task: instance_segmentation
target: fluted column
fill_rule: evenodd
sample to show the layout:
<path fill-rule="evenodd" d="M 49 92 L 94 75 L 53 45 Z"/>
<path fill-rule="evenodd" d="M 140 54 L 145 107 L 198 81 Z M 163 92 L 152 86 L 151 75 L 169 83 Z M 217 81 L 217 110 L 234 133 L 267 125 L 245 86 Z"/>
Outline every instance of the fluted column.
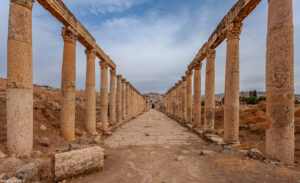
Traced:
<path fill-rule="evenodd" d="M 224 137 L 226 142 L 235 144 L 239 143 L 239 137 L 238 139 L 239 133 L 239 36 L 241 32 L 242 22 L 235 22 L 230 24 L 227 31 L 227 42 L 226 65 L 225 88 L 225 94 L 224 99 L 225 97 L 224 108 Z"/>
<path fill-rule="evenodd" d="M 182 111 L 182 82 L 180 79 L 178 82 L 178 90 L 179 94 L 178 99 L 178 118 L 181 119 L 182 119 L 183 114 Z"/>
<path fill-rule="evenodd" d="M 192 76 L 193 72 L 191 71 L 187 71 L 186 74 L 187 81 L 186 86 L 186 95 L 187 99 L 186 97 L 187 102 L 186 100 L 187 110 L 187 123 L 192 123 L 192 102 L 193 98 L 192 93 Z"/>
<path fill-rule="evenodd" d="M 101 82 L 100 99 L 100 106 L 101 114 L 100 118 L 102 125 L 102 129 L 105 131 L 103 132 L 107 132 L 109 131 L 107 122 L 108 116 L 108 66 L 107 62 L 103 61 L 100 61 L 101 73 Z"/>
<path fill-rule="evenodd" d="M 194 107 L 193 114 L 193 119 L 194 117 L 193 123 L 193 127 L 200 128 L 201 126 L 201 73 L 202 63 L 200 63 L 195 67 L 194 76 L 194 96 L 193 109 Z"/>
<path fill-rule="evenodd" d="M 279 1 L 273 0 L 269 0 L 268 23 L 268 28 L 266 62 L 266 96 L 267 100 L 266 111 L 266 154 L 268 158 L 279 160 L 289 164 L 294 164 L 294 149 L 295 143 L 294 138 L 294 39 L 293 16 L 292 0 Z"/>
<path fill-rule="evenodd" d="M 215 53 L 216 53 L 214 49 L 209 49 L 207 53 L 206 69 L 205 86 L 205 97 L 204 126 L 204 131 L 210 131 L 210 132 L 214 130 L 215 112 Z"/>
<path fill-rule="evenodd" d="M 124 77 L 122 80 L 122 120 L 125 120 L 126 118 L 126 80 Z"/>
<path fill-rule="evenodd" d="M 116 70 L 114 69 L 110 69 L 110 87 L 109 104 L 109 115 L 110 123 L 113 125 L 117 124 L 116 123 Z"/>
<path fill-rule="evenodd" d="M 120 123 L 122 120 L 122 75 L 117 75 L 117 99 L 116 103 L 117 107 L 116 105 L 117 119 L 117 123 Z"/>
<path fill-rule="evenodd" d="M 77 34 L 70 28 L 62 28 L 62 36 L 64 40 L 63 62 L 62 67 L 62 76 L 61 87 L 62 91 L 61 110 L 61 133 L 64 138 L 68 140 L 75 140 L 75 100 L 76 78 L 76 44 Z"/>
<path fill-rule="evenodd" d="M 86 86 L 85 93 L 86 97 L 85 104 L 85 123 L 87 132 L 91 134 L 96 134 L 96 101 L 95 82 L 95 61 L 96 53 L 94 49 L 86 49 L 87 62 L 86 65 Z"/>
<path fill-rule="evenodd" d="M 32 47 L 32 9 L 34 1 L 30 0 L 25 1 L 23 0 L 11 0 L 9 10 L 8 34 L 7 47 L 7 105 L 7 146 L 10 153 L 14 153 L 18 155 L 27 155 L 31 153 L 33 142 L 33 80 Z"/>
<path fill-rule="evenodd" d="M 185 124 L 187 121 L 187 104 L 186 106 L 187 102 L 186 104 L 187 99 L 186 90 L 186 77 L 184 76 L 182 76 L 182 114 L 183 112 L 182 117 L 182 119 Z"/>
<path fill-rule="evenodd" d="M 130 88 L 129 84 L 130 86 L 129 82 L 126 82 L 126 119 L 130 119 L 129 108 L 129 99 L 130 101 L 129 96 L 129 86 Z"/>
<path fill-rule="evenodd" d="M 175 115 L 174 115 L 177 119 L 179 114 L 178 110 L 178 106 L 179 104 L 178 100 L 179 96 L 179 88 L 178 90 L 179 86 L 178 83 L 176 83 L 175 88 L 176 95 L 175 102 Z"/>

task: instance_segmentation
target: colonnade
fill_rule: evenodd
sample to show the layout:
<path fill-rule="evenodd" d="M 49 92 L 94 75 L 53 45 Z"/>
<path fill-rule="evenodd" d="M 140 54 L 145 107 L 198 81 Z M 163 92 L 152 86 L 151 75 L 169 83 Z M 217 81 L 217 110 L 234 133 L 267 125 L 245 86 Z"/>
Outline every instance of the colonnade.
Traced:
<path fill-rule="evenodd" d="M 19 155 L 30 154 L 33 146 L 33 74 L 32 41 L 32 8 L 35 0 L 10 0 L 9 20 L 7 50 L 7 144 L 9 152 Z M 95 43 L 91 45 L 86 47 L 86 56 L 87 60 L 86 64 L 85 115 L 85 121 L 86 131 L 92 135 L 96 135 L 96 99 L 95 76 L 95 62 L 96 56 L 100 57 L 101 80 L 100 97 L 100 102 L 102 133 L 109 133 L 109 124 L 114 125 L 129 120 L 142 113 L 146 107 L 146 99 L 132 85 L 119 75 L 116 76 L 116 70 L 111 61 Z M 61 135 L 66 139 L 71 141 L 75 140 L 75 103 L 76 81 L 76 44 L 78 40 L 87 44 L 81 34 L 81 38 L 78 31 L 70 26 L 62 27 L 62 37 L 64 42 L 62 68 L 61 91 L 62 96 L 61 101 L 61 106 L 60 125 Z M 108 92 L 108 69 L 110 66 L 110 92 Z M 83 26 L 78 21 L 77 25 Z M 116 88 L 116 78 L 117 76 L 117 91 Z M 89 36 L 88 32 L 84 33 Z"/>
<path fill-rule="evenodd" d="M 185 123 L 190 123 L 197 128 L 202 128 L 206 132 L 214 132 L 215 108 L 215 57 L 216 53 L 215 49 L 222 39 L 227 39 L 226 65 L 224 103 L 224 140 L 229 144 L 239 144 L 239 101 L 240 83 L 239 78 L 240 74 L 239 67 L 239 45 L 240 35 L 242 28 L 242 21 L 235 20 L 245 18 L 244 9 L 242 13 L 242 18 L 233 17 L 231 22 L 222 30 L 219 30 L 224 38 L 217 39 L 212 35 L 208 42 L 200 50 L 196 58 L 189 66 L 185 76 L 166 93 L 163 103 L 166 113 Z M 269 0 L 268 19 L 268 23 L 266 69 L 266 154 L 268 158 L 275 159 L 291 164 L 294 163 L 294 81 L 294 40 L 292 0 L 281 1 L 273 0 Z M 204 122 L 201 122 L 201 74 L 202 62 L 206 57 L 205 91 L 204 118 Z M 192 97 L 191 75 L 194 71 L 194 101 Z M 233 14 L 229 12 L 226 16 L 228 17 Z M 193 111 L 193 119 L 191 119 L 191 111 Z M 256 1 L 257 5 L 260 2 Z"/>

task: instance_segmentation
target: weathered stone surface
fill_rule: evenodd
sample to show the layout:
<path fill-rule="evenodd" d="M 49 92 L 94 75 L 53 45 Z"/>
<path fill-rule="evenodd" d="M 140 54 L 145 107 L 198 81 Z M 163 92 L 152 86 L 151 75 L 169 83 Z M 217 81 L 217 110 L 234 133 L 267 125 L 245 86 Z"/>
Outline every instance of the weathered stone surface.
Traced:
<path fill-rule="evenodd" d="M 95 50 L 93 49 L 86 49 L 86 52 L 85 50 L 87 60 L 86 67 L 86 84 L 85 93 L 86 97 L 85 104 L 85 123 L 86 129 L 88 133 L 92 134 L 96 132 L 96 101 L 95 82 Z"/>
<path fill-rule="evenodd" d="M 18 178 L 19 179 L 27 181 L 38 181 L 40 179 L 39 176 L 38 168 L 35 163 L 30 163 L 25 165 L 24 165 L 19 168 L 14 172 L 14 176 Z"/>
<path fill-rule="evenodd" d="M 51 163 L 51 171 L 55 180 L 55 181 L 59 181 L 73 177 L 79 176 L 85 174 L 95 171 L 99 171 L 103 169 L 104 165 L 104 150 L 97 146 L 96 147 L 92 147 L 84 149 L 77 150 L 53 155 Z"/>
<path fill-rule="evenodd" d="M 227 41 L 226 64 L 225 84 L 224 103 L 224 140 L 229 143 L 238 144 L 239 142 L 239 135 L 238 137 L 239 131 L 239 80 L 240 75 L 239 72 L 239 36 L 241 32 L 242 24 L 241 22 L 235 22 L 230 24 L 227 31 Z"/>
<path fill-rule="evenodd" d="M 0 165 L 0 169 L 9 170 L 14 170 L 19 167 L 23 165 L 24 164 L 21 160 L 14 157 L 10 157 L 12 158 L 5 159 Z"/>
<path fill-rule="evenodd" d="M 250 158 L 258 160 L 264 160 L 265 158 L 259 150 L 255 149 L 251 149 L 249 150 L 248 150 L 247 154 Z"/>
<path fill-rule="evenodd" d="M 104 61 L 100 61 L 102 62 L 99 62 L 101 69 L 101 82 L 100 99 L 100 109 L 101 111 L 100 118 L 103 129 L 103 131 L 108 131 L 108 66 L 106 62 Z"/>
<path fill-rule="evenodd" d="M 201 126 L 201 72 L 202 64 L 200 63 L 195 67 L 194 76 L 194 95 L 193 112 L 193 127 L 200 128 Z"/>
<path fill-rule="evenodd" d="M 3 181 L 8 179 L 8 177 L 7 173 L 1 173 L 0 176 L 0 181 L 1 181 L 5 182 Z"/>
<path fill-rule="evenodd" d="M 39 138 L 39 143 L 43 146 L 49 146 L 50 145 L 50 141 L 47 137 L 43 136 L 42 136 L 40 137 Z"/>
<path fill-rule="evenodd" d="M 206 155 L 211 156 L 216 153 L 214 151 L 206 150 L 201 150 L 200 153 L 200 155 Z"/>
<path fill-rule="evenodd" d="M 42 123 L 40 126 L 40 130 L 42 131 L 46 131 L 47 129 L 48 128 L 44 125 Z"/>
<path fill-rule="evenodd" d="M 4 153 L 0 151 L 0 158 L 5 158 L 6 157 L 6 153 L 5 155 Z"/>
<path fill-rule="evenodd" d="M 15 178 L 17 177 L 13 177 L 9 179 L 4 182 L 13 183 L 23 183 L 25 182 L 21 179 Z"/>
<path fill-rule="evenodd" d="M 75 31 L 69 27 L 67 27 L 62 29 L 62 35 L 64 42 L 63 60 L 62 69 L 61 90 L 62 94 L 61 103 L 61 118 L 60 116 L 61 123 L 60 127 L 61 131 L 61 135 L 66 139 L 71 141 L 75 139 L 75 98 L 76 76 L 76 43 L 77 35 Z"/>
<path fill-rule="evenodd" d="M 207 52 L 206 74 L 205 79 L 205 98 L 204 117 L 204 131 L 212 131 L 214 130 L 215 110 L 215 55 L 216 53 L 214 49 L 209 49 Z"/>
<path fill-rule="evenodd" d="M 294 125 L 294 47 L 294 42 L 293 13 L 292 0 L 279 1 L 273 0 L 269 0 L 267 45 L 266 60 L 266 141 L 266 154 L 268 158 L 278 160 L 290 164 L 294 164 L 294 150 L 295 146 Z"/>

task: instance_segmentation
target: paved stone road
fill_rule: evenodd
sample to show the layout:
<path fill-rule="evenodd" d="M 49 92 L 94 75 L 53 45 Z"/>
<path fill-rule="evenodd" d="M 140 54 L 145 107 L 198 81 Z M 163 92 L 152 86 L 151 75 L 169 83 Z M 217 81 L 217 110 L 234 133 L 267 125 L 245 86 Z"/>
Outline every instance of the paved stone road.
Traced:
<path fill-rule="evenodd" d="M 221 153 L 222 147 L 204 141 L 174 121 L 158 111 L 152 110 L 120 127 L 112 136 L 106 139 L 103 146 L 108 151 L 108 156 L 105 160 L 105 168 L 103 172 L 93 174 L 70 181 L 72 182 L 81 183 L 85 182 L 92 183 L 195 183 L 206 182 L 204 183 L 251 182 L 255 183 L 260 182 L 284 183 L 282 182 L 296 183 L 300 178 L 300 173 L 294 169 L 283 167 L 278 167 L 258 161 L 252 160 L 244 160 L 240 157 L 228 155 Z M 214 152 L 210 155 L 200 156 L 200 150 L 207 150 Z"/>
<path fill-rule="evenodd" d="M 124 125 L 119 129 L 109 138 L 105 140 L 105 145 L 109 147 L 109 148 L 113 148 L 132 145 L 138 146 L 147 145 L 181 145 L 183 144 L 190 145 L 189 140 L 195 140 L 202 141 L 198 136 L 190 132 L 185 128 L 174 122 L 174 121 L 163 114 L 155 111 L 151 111 L 128 123 Z"/>

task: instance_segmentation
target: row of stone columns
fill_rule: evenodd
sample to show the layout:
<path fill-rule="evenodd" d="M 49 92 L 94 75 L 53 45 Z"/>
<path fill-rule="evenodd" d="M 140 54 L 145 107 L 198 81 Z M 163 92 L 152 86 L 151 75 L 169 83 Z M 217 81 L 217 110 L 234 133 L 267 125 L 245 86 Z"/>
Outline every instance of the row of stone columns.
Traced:
<path fill-rule="evenodd" d="M 33 146 L 33 88 L 32 39 L 32 9 L 34 0 L 10 0 L 9 20 L 7 48 L 7 144 L 9 152 L 19 155 L 30 154 Z M 102 125 L 103 133 L 109 132 L 108 121 L 109 114 L 109 122 L 113 125 L 132 118 L 142 113 L 146 107 L 146 99 L 128 82 L 119 75 L 117 77 L 117 93 L 116 90 L 116 69 L 110 69 L 110 93 L 108 96 L 108 63 L 104 60 L 99 62 L 101 70 L 100 106 L 101 114 L 100 121 Z M 75 113 L 76 81 L 76 44 L 78 37 L 78 33 L 70 27 L 64 27 L 62 30 L 62 37 L 64 42 L 62 68 L 61 91 L 62 95 L 61 102 L 61 113 L 60 118 L 61 122 L 60 126 L 61 134 L 64 138 L 71 141 L 75 140 Z M 85 124 L 87 132 L 92 135 L 96 135 L 96 101 L 95 78 L 95 63 L 96 53 L 93 48 L 86 48 L 86 54 L 87 62 L 86 66 L 85 115 Z M 110 112 L 108 112 L 108 104 Z"/>
<path fill-rule="evenodd" d="M 283 1 L 269 0 L 268 24 L 266 74 L 266 96 L 267 100 L 266 123 L 266 153 L 267 157 L 276 159 L 290 164 L 294 164 L 294 63 L 294 36 L 293 23 L 292 0 Z M 186 73 L 179 82 L 166 93 L 163 103 L 166 113 L 180 120 L 185 123 L 190 123 L 197 128 L 203 127 L 205 131 L 211 132 L 214 130 L 215 110 L 215 50 L 208 47 L 206 57 L 207 61 L 206 66 L 205 89 L 204 124 L 201 123 L 201 59 L 194 68 L 194 100 L 192 99 L 191 80 L 192 70 L 188 70 Z M 241 32 L 242 23 L 237 21 L 232 23 L 228 26 L 226 35 L 227 39 L 226 66 L 224 102 L 224 140 L 230 144 L 239 144 L 239 66 L 239 36 Z M 193 115 L 191 120 L 191 110 Z"/>

